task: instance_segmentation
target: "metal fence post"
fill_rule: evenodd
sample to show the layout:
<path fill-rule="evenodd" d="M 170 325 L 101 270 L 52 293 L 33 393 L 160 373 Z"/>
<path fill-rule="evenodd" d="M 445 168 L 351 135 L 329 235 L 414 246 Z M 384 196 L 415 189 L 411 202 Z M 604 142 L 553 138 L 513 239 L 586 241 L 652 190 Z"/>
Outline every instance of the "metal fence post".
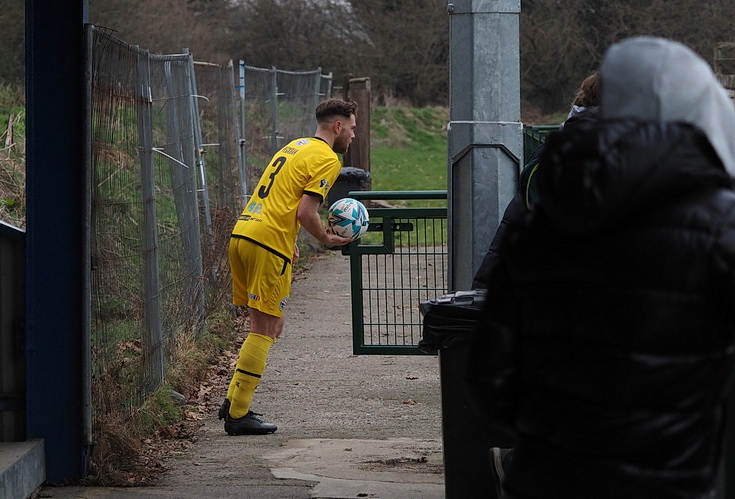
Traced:
<path fill-rule="evenodd" d="M 199 187 L 196 191 L 200 194 L 203 207 L 206 230 L 208 241 L 211 245 L 213 235 L 211 209 L 206 174 L 206 165 L 205 154 L 202 136 L 198 99 L 207 97 L 198 95 L 195 70 L 193 58 L 186 48 L 183 53 L 189 54 L 188 64 L 189 82 L 189 92 L 191 96 L 190 119 L 192 124 L 194 145 L 197 170 L 199 177 Z"/>
<path fill-rule="evenodd" d="M 457 0 L 449 4 L 450 19 L 450 120 L 448 132 L 449 148 L 450 264 L 450 289 L 468 289 L 497 228 L 507 205 L 515 194 L 522 155 L 522 125 L 520 121 L 520 85 L 519 40 L 520 0 L 501 0 L 494 2 L 477 2 L 470 0 Z"/>
<path fill-rule="evenodd" d="M 144 359 L 152 376 L 150 389 L 154 389 L 163 382 L 163 353 L 161 347 L 161 309 L 158 258 L 158 237 L 157 230 L 155 177 L 153 159 L 152 128 L 152 98 L 150 84 L 150 61 L 148 52 L 140 49 L 136 51 L 136 88 L 139 93 L 137 100 L 138 133 L 140 148 L 141 182 L 143 211 L 144 272 L 144 305 L 145 329 L 143 338 L 145 355 Z"/>
<path fill-rule="evenodd" d="M 240 208 L 244 207 L 247 202 L 248 197 L 247 184 L 247 122 L 246 109 L 246 66 L 244 61 L 239 60 L 239 83 L 238 88 L 240 99 L 239 113 L 240 121 L 240 135 L 238 143 L 241 157 L 240 168 L 240 179 L 242 195 L 242 203 Z"/>
<path fill-rule="evenodd" d="M 318 66 L 315 76 L 315 82 L 314 97 L 312 107 L 314 109 L 316 108 L 319 102 L 321 94 L 322 69 L 322 68 Z M 315 130 L 317 125 L 315 117 L 313 120 L 313 127 Z"/>
<path fill-rule="evenodd" d="M 327 81 L 327 88 L 325 92 L 325 98 L 331 98 L 332 94 L 333 80 L 333 74 L 331 71 L 328 75 L 324 75 L 321 77 Z"/>
<path fill-rule="evenodd" d="M 278 125 L 277 127 L 278 113 L 277 105 L 278 96 L 277 71 L 275 67 L 272 67 L 270 71 L 271 73 L 270 102 L 271 104 L 270 108 L 271 110 L 271 155 L 275 155 L 278 150 Z"/>
<path fill-rule="evenodd" d="M 233 121 L 237 146 L 238 170 L 238 177 L 240 188 L 240 204 L 236 208 L 242 208 L 247 202 L 247 194 L 246 143 L 244 135 L 245 119 L 244 106 L 245 88 L 244 65 L 243 61 L 239 61 L 238 84 L 235 85 L 236 93 L 232 94 L 233 117 Z M 234 63 L 230 60 L 228 66 L 230 70 L 230 77 L 233 83 L 235 83 Z M 237 96 L 239 96 L 239 107 Z"/>

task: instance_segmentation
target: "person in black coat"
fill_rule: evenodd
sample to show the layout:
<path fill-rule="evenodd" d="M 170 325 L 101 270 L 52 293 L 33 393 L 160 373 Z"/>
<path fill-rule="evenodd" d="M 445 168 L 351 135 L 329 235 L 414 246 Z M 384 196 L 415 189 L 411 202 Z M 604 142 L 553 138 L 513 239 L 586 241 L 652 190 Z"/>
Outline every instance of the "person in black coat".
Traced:
<path fill-rule="evenodd" d="M 735 169 L 735 112 L 733 104 L 705 61 L 684 45 L 662 38 L 638 37 L 619 42 L 608 50 L 601 65 L 600 120 L 550 134 L 536 176 L 539 197 L 522 223 L 511 225 L 498 250 L 499 260 L 488 277 L 488 292 L 482 321 L 470 349 L 468 382 L 491 427 L 514 438 L 513 459 L 503 467 L 505 493 L 514 499 L 713 498 L 725 430 L 725 400 L 733 370 L 735 350 L 735 194 L 731 187 Z"/>

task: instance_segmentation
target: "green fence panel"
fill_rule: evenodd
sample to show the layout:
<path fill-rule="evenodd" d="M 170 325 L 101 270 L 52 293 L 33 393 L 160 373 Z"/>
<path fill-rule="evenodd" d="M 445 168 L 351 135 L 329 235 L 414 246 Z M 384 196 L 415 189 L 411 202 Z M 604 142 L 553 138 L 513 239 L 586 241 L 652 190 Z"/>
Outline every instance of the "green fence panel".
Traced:
<path fill-rule="evenodd" d="M 523 131 L 523 138 L 524 158 L 523 163 L 527 162 L 534 150 L 545 141 L 548 134 L 559 129 L 559 125 L 537 125 L 533 126 L 524 126 Z"/>
<path fill-rule="evenodd" d="M 420 303 L 448 293 L 447 190 L 426 191 L 350 191 L 348 196 L 363 201 L 368 209 L 370 225 L 366 234 L 359 240 L 348 245 L 345 250 L 350 257 L 353 338 L 354 354 L 412 355 L 425 354 L 417 348 L 422 334 L 423 323 L 419 308 Z M 524 126 L 524 157 L 528 158 L 535 149 L 546 140 L 547 134 L 559 128 L 555 125 Z M 394 206 L 385 201 L 401 201 Z M 383 201 L 378 204 L 370 201 Z"/>
<path fill-rule="evenodd" d="M 446 191 L 350 191 L 349 196 L 363 201 L 368 208 L 370 223 L 367 233 L 359 240 L 350 244 L 346 250 L 350 254 L 353 337 L 353 350 L 355 354 L 413 355 L 422 353 L 417 347 L 422 331 L 422 319 L 419 309 L 419 303 L 447 293 L 448 280 Z M 370 200 L 406 200 L 412 205 L 431 200 L 444 200 L 443 206 L 435 207 L 393 206 L 383 202 L 378 206 Z"/>

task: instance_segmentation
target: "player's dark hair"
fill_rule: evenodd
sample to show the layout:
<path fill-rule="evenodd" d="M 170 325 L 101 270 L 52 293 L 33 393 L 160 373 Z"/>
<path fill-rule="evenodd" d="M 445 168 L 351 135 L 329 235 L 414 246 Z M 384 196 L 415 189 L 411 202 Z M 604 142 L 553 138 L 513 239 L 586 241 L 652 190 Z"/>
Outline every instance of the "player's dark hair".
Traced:
<path fill-rule="evenodd" d="M 339 116 L 349 119 L 351 115 L 355 114 L 357 110 L 357 103 L 353 101 L 347 101 L 336 98 L 330 98 L 319 103 L 316 109 L 316 119 L 318 123 L 330 122 L 334 117 Z"/>

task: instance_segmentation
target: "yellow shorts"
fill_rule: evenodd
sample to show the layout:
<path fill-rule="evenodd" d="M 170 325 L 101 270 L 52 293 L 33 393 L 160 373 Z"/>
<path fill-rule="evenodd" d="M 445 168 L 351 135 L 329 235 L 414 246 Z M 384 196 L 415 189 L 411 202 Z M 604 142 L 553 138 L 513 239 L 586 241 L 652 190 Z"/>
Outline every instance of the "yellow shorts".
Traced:
<path fill-rule="evenodd" d="M 229 259 L 232 276 L 233 298 L 233 305 L 245 305 L 270 315 L 281 317 L 284 309 L 289 299 L 291 284 L 291 264 L 282 257 L 273 253 L 253 242 L 244 239 L 231 237 L 229 247 Z"/>

